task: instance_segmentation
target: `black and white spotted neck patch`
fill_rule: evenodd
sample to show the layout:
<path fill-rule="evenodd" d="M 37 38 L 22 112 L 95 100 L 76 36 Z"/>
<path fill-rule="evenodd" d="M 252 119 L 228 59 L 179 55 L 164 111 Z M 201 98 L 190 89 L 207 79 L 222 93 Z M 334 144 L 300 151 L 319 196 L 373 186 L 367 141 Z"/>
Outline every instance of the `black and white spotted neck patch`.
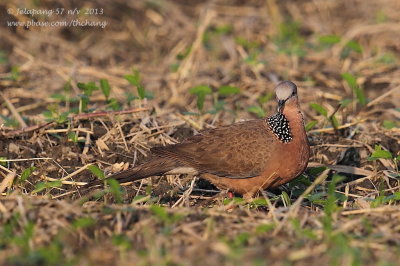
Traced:
<path fill-rule="evenodd" d="M 278 113 L 267 118 L 266 121 L 269 126 L 271 130 L 281 142 L 285 143 L 289 143 L 293 138 L 288 121 L 284 114 L 278 112 Z"/>

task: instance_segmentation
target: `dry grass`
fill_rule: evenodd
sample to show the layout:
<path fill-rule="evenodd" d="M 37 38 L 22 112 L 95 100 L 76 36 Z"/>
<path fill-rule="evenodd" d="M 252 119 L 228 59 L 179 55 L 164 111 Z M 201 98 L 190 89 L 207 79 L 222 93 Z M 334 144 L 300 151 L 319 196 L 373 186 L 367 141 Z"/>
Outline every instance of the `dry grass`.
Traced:
<path fill-rule="evenodd" d="M 400 67 L 398 54 L 400 49 L 400 4 L 397 0 L 363 1 L 236 1 L 113 1 L 85 1 L 74 4 L 50 1 L 8 1 L 0 5 L 0 93 L 1 100 L 0 173 L 0 264 L 15 265 L 93 264 L 182 265 L 241 265 L 322 264 L 341 265 L 373 264 L 396 265 L 400 259 L 400 184 L 398 159 L 400 147 Z M 263 193 L 251 204 L 237 198 L 229 200 L 212 185 L 189 176 L 156 177 L 120 187 L 115 185 L 102 191 L 93 190 L 83 194 L 77 188 L 99 175 L 96 166 L 107 173 L 119 171 L 142 162 L 149 154 L 149 147 L 175 143 L 199 130 L 275 112 L 276 104 L 270 98 L 275 81 L 289 79 L 297 84 L 312 146 L 309 168 L 302 177 L 276 190 Z M 30 21 L 30 15 L 8 15 L 6 11 L 24 7 L 39 10 L 103 8 L 105 14 L 79 17 L 93 21 L 107 21 L 107 27 L 7 27 L 7 21 Z M 96 82 L 97 86 L 102 78 L 112 86 L 108 101 L 100 89 L 87 96 L 88 108 L 84 108 L 85 98 L 80 83 Z M 138 94 L 135 86 L 128 82 L 125 75 L 133 75 L 132 68 L 139 71 L 146 94 L 154 97 L 127 99 Z M 202 112 L 197 107 L 197 97 L 188 91 L 199 85 L 209 86 L 214 93 L 206 95 Z M 216 91 L 224 85 L 240 88 L 240 93 L 223 96 Z M 55 21 L 69 19 L 67 15 L 34 18 L 39 21 Z"/>

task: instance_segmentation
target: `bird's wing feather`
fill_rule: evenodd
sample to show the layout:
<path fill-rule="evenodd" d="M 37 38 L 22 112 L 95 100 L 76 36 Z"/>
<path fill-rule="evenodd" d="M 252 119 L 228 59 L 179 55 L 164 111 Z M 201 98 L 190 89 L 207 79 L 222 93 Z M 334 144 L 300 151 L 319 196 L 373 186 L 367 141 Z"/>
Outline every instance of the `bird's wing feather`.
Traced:
<path fill-rule="evenodd" d="M 257 176 L 266 168 L 266 163 L 271 155 L 271 150 L 274 136 L 263 119 L 248 121 L 204 131 L 190 138 L 179 144 L 163 147 L 157 147 L 152 149 L 152 153 L 157 156 L 164 157 L 175 160 L 180 164 L 194 168 L 200 172 L 213 174 L 219 176 L 233 178 L 247 178 Z"/>

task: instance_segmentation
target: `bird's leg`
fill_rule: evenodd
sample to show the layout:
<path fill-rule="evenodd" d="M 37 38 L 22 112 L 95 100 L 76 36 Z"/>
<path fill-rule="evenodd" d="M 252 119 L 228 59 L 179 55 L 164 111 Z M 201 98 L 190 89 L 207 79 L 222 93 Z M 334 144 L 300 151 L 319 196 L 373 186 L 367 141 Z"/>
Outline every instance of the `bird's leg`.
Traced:
<path fill-rule="evenodd" d="M 250 203 L 254 200 L 254 196 L 256 192 L 252 191 L 250 191 L 248 192 L 244 194 L 243 195 L 243 199 L 248 203 Z"/>

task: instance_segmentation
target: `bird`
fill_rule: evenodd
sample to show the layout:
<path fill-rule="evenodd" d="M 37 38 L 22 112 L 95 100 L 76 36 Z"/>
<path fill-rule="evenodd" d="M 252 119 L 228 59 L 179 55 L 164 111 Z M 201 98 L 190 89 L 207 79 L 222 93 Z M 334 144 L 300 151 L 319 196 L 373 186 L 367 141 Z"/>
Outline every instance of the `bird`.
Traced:
<path fill-rule="evenodd" d="M 151 159 L 143 164 L 108 176 L 107 179 L 114 179 L 120 183 L 130 182 L 153 176 L 161 176 L 171 174 L 190 174 L 197 175 L 215 185 L 219 189 L 231 191 L 241 195 L 245 199 L 252 199 L 258 191 L 277 187 L 294 179 L 304 172 L 307 166 L 310 154 L 310 148 L 304 126 L 304 119 L 300 109 L 296 85 L 290 81 L 282 81 L 275 88 L 276 99 L 278 105 L 276 113 L 261 119 L 256 119 L 239 122 L 229 125 L 204 130 L 184 140 L 180 143 L 159 147 L 151 148 Z M 98 180 L 86 185 L 90 187 L 101 184 L 103 180 Z"/>

